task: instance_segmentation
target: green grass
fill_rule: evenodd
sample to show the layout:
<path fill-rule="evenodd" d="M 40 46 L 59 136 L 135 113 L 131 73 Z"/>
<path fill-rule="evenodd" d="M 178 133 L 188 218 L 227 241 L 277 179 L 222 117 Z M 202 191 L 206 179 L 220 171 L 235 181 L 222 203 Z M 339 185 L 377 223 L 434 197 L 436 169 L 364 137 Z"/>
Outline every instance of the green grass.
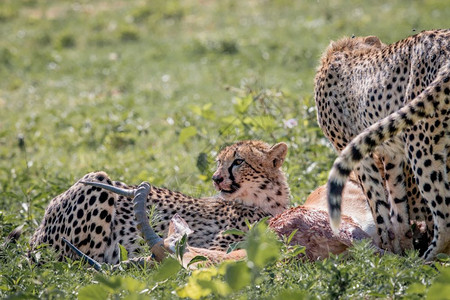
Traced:
<path fill-rule="evenodd" d="M 215 193 L 209 179 L 214 168 L 213 157 L 225 145 L 241 139 L 261 139 L 271 143 L 286 141 L 290 148 L 285 167 L 292 192 L 292 204 L 300 204 L 313 189 L 323 183 L 335 155 L 316 124 L 313 95 L 313 80 L 319 56 L 329 42 L 345 35 L 376 35 L 387 44 L 425 29 L 446 27 L 450 18 L 450 6 L 441 0 L 418 1 L 311 1 L 162 1 L 73 1 L 5 0 L 0 2 L 0 161 L 0 232 L 3 241 L 11 229 L 24 223 L 24 234 L 18 243 L 0 251 L 0 297 L 72 298 L 84 288 L 137 297 L 137 291 L 146 290 L 141 296 L 177 298 L 172 292 L 186 284 L 191 276 L 190 272 L 181 270 L 165 281 L 159 281 L 155 270 L 114 271 L 99 277 L 78 263 L 56 263 L 51 253 L 44 252 L 39 267 L 26 260 L 27 241 L 42 218 L 46 206 L 51 199 L 89 171 L 104 170 L 114 179 L 135 183 L 145 180 L 196 196 Z M 432 267 L 426 266 L 413 254 L 405 257 L 387 256 L 378 259 L 362 246 L 356 248 L 350 259 L 336 258 L 317 263 L 278 260 L 261 267 L 261 276 L 252 276 L 252 283 L 226 293 L 229 297 L 270 298 L 282 293 L 286 295 L 306 294 L 321 298 L 333 298 L 340 295 L 344 298 L 376 297 L 387 298 L 416 297 L 441 289 L 449 275 L 446 267 L 440 276 Z M 284 120 L 297 119 L 298 126 L 286 129 Z M 216 280 L 218 286 L 227 285 L 226 276 L 218 274 Z M 217 289 L 211 297 L 221 297 Z"/>

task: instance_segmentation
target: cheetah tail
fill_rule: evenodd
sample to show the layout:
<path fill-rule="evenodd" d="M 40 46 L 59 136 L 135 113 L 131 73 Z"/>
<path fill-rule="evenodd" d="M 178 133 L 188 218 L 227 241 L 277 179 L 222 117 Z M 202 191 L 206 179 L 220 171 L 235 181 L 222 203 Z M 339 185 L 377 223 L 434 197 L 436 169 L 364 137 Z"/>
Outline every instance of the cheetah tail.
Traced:
<path fill-rule="evenodd" d="M 16 242 L 20 237 L 22 235 L 23 231 L 24 224 L 23 224 L 13 229 L 6 238 L 4 243 L 2 245 L 3 248 L 5 248 L 10 244 L 16 243 Z"/>
<path fill-rule="evenodd" d="M 450 66 L 447 66 L 441 74 L 433 81 L 431 85 L 405 106 L 381 120 L 375 123 L 357 136 L 346 146 L 335 161 L 329 175 L 327 193 L 330 224 L 335 233 L 338 231 L 341 217 L 341 205 L 343 189 L 349 175 L 356 165 L 366 156 L 375 150 L 375 148 L 407 128 L 414 125 L 423 118 L 433 116 L 436 110 L 449 110 L 450 94 Z"/>

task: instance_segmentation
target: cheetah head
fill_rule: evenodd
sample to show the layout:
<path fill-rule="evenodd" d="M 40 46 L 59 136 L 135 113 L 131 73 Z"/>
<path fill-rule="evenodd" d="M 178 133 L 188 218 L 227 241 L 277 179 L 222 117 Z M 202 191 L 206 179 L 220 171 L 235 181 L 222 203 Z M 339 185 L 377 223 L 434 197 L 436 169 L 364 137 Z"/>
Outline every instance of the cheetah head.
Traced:
<path fill-rule="evenodd" d="M 272 146 L 260 141 L 242 141 L 227 147 L 218 154 L 217 161 L 217 169 L 212 178 L 215 187 L 219 192 L 219 197 L 228 200 L 236 201 L 251 206 L 256 206 L 274 215 L 286 209 L 289 201 L 289 190 L 284 173 L 281 168 L 287 153 L 287 145 L 284 143 L 279 143 Z"/>

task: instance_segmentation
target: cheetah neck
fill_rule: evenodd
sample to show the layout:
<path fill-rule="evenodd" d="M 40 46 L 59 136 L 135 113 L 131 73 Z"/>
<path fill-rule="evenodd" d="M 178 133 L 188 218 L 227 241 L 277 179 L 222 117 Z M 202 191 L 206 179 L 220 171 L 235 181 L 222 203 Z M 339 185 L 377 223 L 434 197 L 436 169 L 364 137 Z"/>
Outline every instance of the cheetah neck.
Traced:
<path fill-rule="evenodd" d="M 252 183 L 241 188 L 239 193 L 231 200 L 245 205 L 259 208 L 265 212 L 274 216 L 284 211 L 288 208 L 290 194 L 288 186 L 285 180 L 281 181 L 275 180 L 270 180 L 263 183 Z"/>

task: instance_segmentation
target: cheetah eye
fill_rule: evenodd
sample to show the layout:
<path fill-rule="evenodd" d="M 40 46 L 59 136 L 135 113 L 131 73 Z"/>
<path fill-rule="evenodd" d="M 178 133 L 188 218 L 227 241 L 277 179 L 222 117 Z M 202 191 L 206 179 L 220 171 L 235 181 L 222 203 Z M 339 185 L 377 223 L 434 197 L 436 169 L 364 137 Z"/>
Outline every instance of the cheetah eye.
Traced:
<path fill-rule="evenodd" d="M 232 164 L 233 166 L 237 166 L 241 165 L 244 161 L 243 159 L 235 159 Z"/>

